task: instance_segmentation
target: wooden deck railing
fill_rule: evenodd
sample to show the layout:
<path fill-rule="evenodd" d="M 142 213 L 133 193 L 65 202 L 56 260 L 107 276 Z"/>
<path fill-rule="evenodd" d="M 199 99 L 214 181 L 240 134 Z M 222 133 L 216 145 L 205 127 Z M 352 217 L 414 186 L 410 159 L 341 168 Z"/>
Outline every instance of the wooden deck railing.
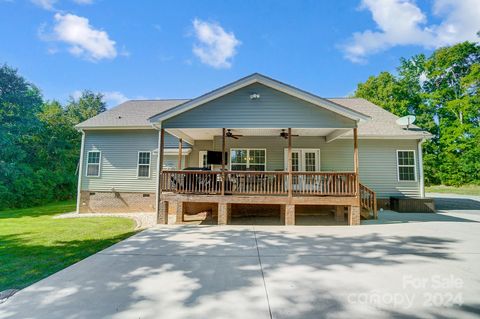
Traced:
<path fill-rule="evenodd" d="M 357 177 L 355 173 L 351 172 L 292 172 L 292 195 L 297 196 L 353 196 L 357 195 Z M 225 194 L 250 195 L 284 195 L 288 194 L 288 172 L 248 171 L 225 171 Z M 162 176 L 162 191 L 183 194 L 221 194 L 222 176 L 221 172 L 215 171 L 163 171 Z"/>
<path fill-rule="evenodd" d="M 358 194 L 356 190 L 357 186 L 356 180 L 357 178 L 356 174 L 352 172 L 292 172 L 293 184 L 293 194 L 300 195 L 319 195 L 342 196 L 350 196 Z"/>
<path fill-rule="evenodd" d="M 361 208 L 367 209 L 373 216 L 376 220 L 378 217 L 377 206 L 376 197 L 376 193 L 372 190 L 366 186 L 362 184 L 360 184 L 360 202 Z"/>
<path fill-rule="evenodd" d="M 203 171 L 163 171 L 162 176 L 162 191 L 167 192 L 171 192 L 183 194 L 187 193 L 198 194 L 217 194 L 221 193 L 221 172 Z"/>
<path fill-rule="evenodd" d="M 226 173 L 226 192 L 233 194 L 271 195 L 287 194 L 288 190 L 288 172 L 272 172 L 244 171 L 246 172 L 238 171 L 230 171 Z"/>

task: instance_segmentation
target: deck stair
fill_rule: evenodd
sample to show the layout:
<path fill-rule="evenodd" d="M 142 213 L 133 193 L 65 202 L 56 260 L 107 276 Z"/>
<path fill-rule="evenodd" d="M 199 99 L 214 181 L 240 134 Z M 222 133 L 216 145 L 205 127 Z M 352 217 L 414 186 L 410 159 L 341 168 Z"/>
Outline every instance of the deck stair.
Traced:
<path fill-rule="evenodd" d="M 372 190 L 366 186 L 362 184 L 360 184 L 360 199 L 361 213 L 361 217 L 364 219 L 377 219 L 378 217 L 377 204 L 376 197 L 376 193 Z"/>

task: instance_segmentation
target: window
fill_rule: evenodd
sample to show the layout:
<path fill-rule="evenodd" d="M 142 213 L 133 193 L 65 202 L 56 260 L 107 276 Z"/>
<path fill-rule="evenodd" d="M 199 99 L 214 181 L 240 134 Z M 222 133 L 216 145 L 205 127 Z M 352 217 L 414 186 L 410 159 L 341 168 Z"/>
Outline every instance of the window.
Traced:
<path fill-rule="evenodd" d="M 399 181 L 415 181 L 416 179 L 415 155 L 415 151 L 411 150 L 398 150 L 397 153 L 398 178 Z"/>
<path fill-rule="evenodd" d="M 88 154 L 87 159 L 87 163 L 86 176 L 93 177 L 99 177 L 100 175 L 100 168 L 101 152 L 99 151 L 89 151 Z"/>
<path fill-rule="evenodd" d="M 150 163 L 151 153 L 149 152 L 139 152 L 138 155 L 138 159 L 137 176 L 140 177 L 150 177 Z"/>
<path fill-rule="evenodd" d="M 249 170 L 254 171 L 265 171 L 266 167 L 266 149 L 231 149 L 230 154 L 230 166 L 231 170 L 236 171 L 245 171 Z"/>

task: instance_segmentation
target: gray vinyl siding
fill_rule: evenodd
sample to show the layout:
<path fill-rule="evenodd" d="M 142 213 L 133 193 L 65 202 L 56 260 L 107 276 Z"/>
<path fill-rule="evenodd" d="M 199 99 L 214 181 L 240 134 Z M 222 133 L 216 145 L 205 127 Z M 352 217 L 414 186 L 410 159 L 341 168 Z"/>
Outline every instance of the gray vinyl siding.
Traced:
<path fill-rule="evenodd" d="M 417 146 L 417 140 L 380 140 L 360 139 L 359 144 L 359 170 L 361 183 L 376 191 L 378 197 L 401 196 L 409 196 L 416 197 L 420 196 Z M 293 148 L 313 148 L 320 149 L 320 171 L 353 171 L 353 140 L 339 139 L 327 144 L 324 137 L 294 137 L 293 142 Z M 287 141 L 278 137 L 245 137 L 237 140 L 233 139 L 227 139 L 227 151 L 231 148 L 259 148 L 266 149 L 267 169 L 272 171 L 284 169 L 284 150 L 287 146 Z M 415 150 L 417 180 L 413 182 L 398 182 L 396 150 Z M 214 150 L 221 150 L 221 137 L 214 137 Z"/>
<path fill-rule="evenodd" d="M 82 179 L 81 190 L 100 191 L 141 192 L 156 192 L 156 172 L 157 156 L 154 152 L 158 146 L 158 130 L 126 130 L 124 131 L 86 131 L 84 151 Z M 100 177 L 86 177 L 87 161 L 88 151 L 101 151 Z M 141 178 L 137 177 L 137 163 L 139 151 L 151 151 L 150 178 Z M 165 134 L 165 148 L 178 148 L 178 139 L 169 134 Z M 165 156 L 165 160 L 168 165 L 172 163 L 175 168 L 177 164 L 177 156 Z M 184 147 L 190 147 L 187 143 Z"/>
<path fill-rule="evenodd" d="M 156 192 L 156 168 L 157 156 L 152 153 L 157 148 L 158 138 L 158 131 L 154 130 L 145 130 L 139 131 L 128 130 L 124 131 L 87 131 L 85 137 L 82 179 L 81 190 L 100 191 L 139 192 Z M 88 151 L 93 151 L 96 150 L 101 151 L 100 177 L 87 177 L 85 173 L 86 172 Z M 139 151 L 148 151 L 152 152 L 151 157 L 150 174 L 150 178 L 137 178 L 137 163 Z"/>
<path fill-rule="evenodd" d="M 156 168 L 157 156 L 152 152 L 157 148 L 158 136 L 158 131 L 150 130 L 142 131 L 86 131 L 81 190 L 102 191 L 139 192 L 156 192 Z M 417 197 L 421 194 L 419 188 L 417 140 L 381 140 L 359 139 L 359 150 L 360 178 L 362 183 L 376 191 L 379 198 L 391 196 L 410 196 Z M 353 141 L 349 139 L 339 139 L 327 144 L 324 137 L 293 137 L 293 148 L 320 148 L 320 161 L 321 171 L 353 171 Z M 287 146 L 287 140 L 277 137 L 244 137 L 237 140 L 233 139 L 227 139 L 227 151 L 231 148 L 264 148 L 267 152 L 267 170 L 284 170 L 284 150 Z M 415 150 L 417 180 L 413 182 L 399 182 L 397 174 L 397 161 L 396 150 Z M 221 150 L 221 137 L 215 137 L 213 141 L 195 141 L 190 154 L 184 158 L 184 166 L 198 167 L 199 151 L 212 150 Z M 98 150 L 102 151 L 100 177 L 85 177 L 87 155 L 90 150 Z M 138 151 L 151 151 L 151 178 L 137 178 L 137 161 Z M 178 160 L 176 155 L 167 155 L 164 160 L 166 165 L 176 169 Z M 171 137 L 177 144 L 177 138 Z"/>
<path fill-rule="evenodd" d="M 164 128 L 263 128 L 283 128 L 287 127 L 298 128 L 351 128 L 356 126 L 354 121 L 338 114 L 289 95 L 257 83 L 248 86 L 192 109 L 162 122 Z M 260 99 L 251 101 L 250 94 L 254 92 L 260 94 Z"/>

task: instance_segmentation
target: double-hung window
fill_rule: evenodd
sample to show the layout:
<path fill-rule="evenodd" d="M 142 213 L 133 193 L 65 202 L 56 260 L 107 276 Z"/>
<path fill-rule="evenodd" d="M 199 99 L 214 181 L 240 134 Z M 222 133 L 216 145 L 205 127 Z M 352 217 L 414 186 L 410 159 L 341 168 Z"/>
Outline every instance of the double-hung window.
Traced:
<path fill-rule="evenodd" d="M 399 181 L 416 181 L 416 172 L 415 155 L 415 151 L 411 150 L 397 150 L 397 156 L 398 178 Z"/>
<path fill-rule="evenodd" d="M 88 152 L 87 161 L 86 176 L 91 177 L 98 177 L 100 176 L 100 172 L 101 152 L 99 151 L 90 151 Z"/>
<path fill-rule="evenodd" d="M 151 152 L 147 151 L 146 152 L 142 151 L 138 153 L 137 177 L 143 177 L 147 178 L 150 177 L 150 170 L 151 156 Z"/>
<path fill-rule="evenodd" d="M 236 171 L 266 171 L 266 149 L 231 149 L 230 154 L 230 160 L 231 170 Z"/>

